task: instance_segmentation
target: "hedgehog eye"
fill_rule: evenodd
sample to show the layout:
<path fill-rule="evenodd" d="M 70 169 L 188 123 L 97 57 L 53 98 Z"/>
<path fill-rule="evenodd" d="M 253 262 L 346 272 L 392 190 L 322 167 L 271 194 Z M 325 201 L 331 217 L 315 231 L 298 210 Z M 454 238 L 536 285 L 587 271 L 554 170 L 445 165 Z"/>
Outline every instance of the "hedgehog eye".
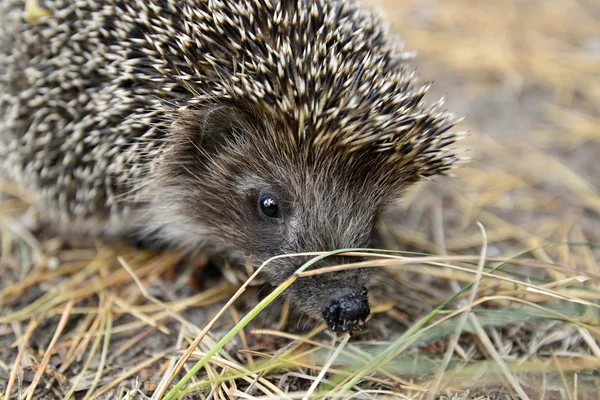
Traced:
<path fill-rule="evenodd" d="M 280 216 L 279 204 L 275 198 L 269 195 L 262 195 L 259 200 L 259 205 L 261 210 L 267 217 L 272 218 L 279 218 Z"/>

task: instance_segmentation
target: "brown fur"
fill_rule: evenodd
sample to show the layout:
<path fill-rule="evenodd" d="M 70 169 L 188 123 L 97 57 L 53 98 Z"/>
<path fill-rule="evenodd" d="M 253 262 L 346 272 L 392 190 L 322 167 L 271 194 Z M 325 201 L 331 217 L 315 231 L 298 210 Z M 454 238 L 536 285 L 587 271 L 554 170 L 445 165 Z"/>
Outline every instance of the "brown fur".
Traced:
<path fill-rule="evenodd" d="M 183 235 L 208 235 L 212 242 L 230 251 L 250 255 L 255 266 L 278 254 L 323 251 L 343 248 L 368 246 L 377 215 L 410 179 L 392 181 L 385 179 L 387 166 L 380 161 L 379 153 L 364 151 L 348 156 L 330 153 L 317 156 L 306 150 L 278 144 L 273 138 L 282 135 L 282 141 L 287 138 L 275 121 L 231 106 L 217 105 L 183 113 L 176 117 L 173 136 L 178 138 L 171 151 L 158 164 L 157 180 L 151 187 L 151 191 L 167 197 L 156 199 L 161 204 L 171 204 L 173 213 L 187 215 L 190 231 L 178 229 Z M 296 306 L 313 315 L 318 315 L 332 295 L 369 285 L 366 270 L 352 270 L 347 272 L 304 279 L 291 287 L 291 299 Z M 278 285 L 291 275 L 306 259 L 288 258 L 274 262 L 266 271 L 270 282 Z M 258 202 L 260 194 L 271 194 L 279 200 L 282 214 L 280 219 L 269 219 L 260 212 Z M 332 258 L 327 264 L 340 261 Z M 200 227 L 196 233 L 192 227 Z"/>

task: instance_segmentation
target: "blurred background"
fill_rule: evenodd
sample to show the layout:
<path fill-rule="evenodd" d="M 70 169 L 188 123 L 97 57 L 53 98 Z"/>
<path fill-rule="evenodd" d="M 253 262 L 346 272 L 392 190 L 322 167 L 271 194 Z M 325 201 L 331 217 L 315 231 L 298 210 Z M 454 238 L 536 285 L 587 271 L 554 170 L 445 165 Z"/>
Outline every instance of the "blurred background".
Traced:
<path fill-rule="evenodd" d="M 392 29 L 406 41 L 407 49 L 419 52 L 414 63 L 422 79 L 434 82 L 429 98 L 447 97 L 447 108 L 465 119 L 461 127 L 470 135 L 461 145 L 473 162 L 456 172 L 458 179 L 435 179 L 439 183 L 422 185 L 403 203 L 408 223 L 396 233 L 404 242 L 435 252 L 464 250 L 477 242 L 478 229 L 473 222 L 477 220 L 485 224 L 492 250 L 498 253 L 510 249 L 529 248 L 543 241 L 599 241 L 600 231 L 600 2 L 591 0 L 529 1 L 380 0 L 369 2 L 392 22 Z M 443 219 L 443 232 L 435 233 L 435 226 Z M 589 258 L 586 264 L 595 266 Z"/>

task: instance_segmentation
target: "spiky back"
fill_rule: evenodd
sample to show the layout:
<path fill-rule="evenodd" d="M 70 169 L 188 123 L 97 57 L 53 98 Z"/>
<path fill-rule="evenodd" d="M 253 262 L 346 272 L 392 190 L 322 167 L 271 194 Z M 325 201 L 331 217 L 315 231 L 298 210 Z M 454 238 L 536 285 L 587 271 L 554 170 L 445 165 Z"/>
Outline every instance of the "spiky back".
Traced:
<path fill-rule="evenodd" d="M 152 8 L 142 10 L 145 19 L 152 20 L 155 31 L 145 37 L 162 56 L 154 61 L 162 72 L 184 82 L 200 95 L 191 101 L 200 102 L 213 99 L 231 99 L 250 103 L 283 121 L 288 129 L 290 143 L 296 146 L 307 141 L 316 153 L 335 151 L 347 154 L 358 151 L 385 151 L 390 162 L 408 162 L 419 168 L 419 175 L 428 176 L 445 171 L 455 160 L 443 150 L 455 139 L 452 134 L 444 135 L 454 122 L 451 116 L 438 111 L 439 104 L 429 109 L 422 101 L 428 86 L 415 87 L 414 74 L 406 72 L 402 64 L 410 56 L 402 51 L 379 20 L 352 1 L 305 0 L 293 1 L 275 1 L 248 0 L 183 4 L 173 17 L 152 18 Z"/>
<path fill-rule="evenodd" d="M 405 55 L 375 17 L 361 9 L 355 1 L 329 0 L 192 0 L 78 1 L 56 0 L 43 2 L 51 13 L 34 26 L 22 21 L 21 1 L 8 0 L 0 57 L 0 67 L 8 71 L 0 82 L 3 139 L 0 151 L 12 176 L 32 184 L 46 199 L 58 199 L 59 209 L 75 215 L 91 216 L 102 210 L 121 214 L 128 204 L 120 200 L 134 189 L 131 182 L 142 182 L 153 169 L 153 164 L 168 147 L 169 117 L 177 108 L 193 108 L 208 102 L 230 102 L 248 105 L 278 122 L 280 135 L 273 136 L 273 145 L 310 152 L 312 157 L 356 157 L 363 153 L 377 153 L 386 173 L 408 182 L 447 171 L 456 159 L 447 149 L 456 136 L 448 131 L 454 123 L 450 116 L 422 102 L 427 86 L 417 87 L 411 74 L 404 70 Z"/>

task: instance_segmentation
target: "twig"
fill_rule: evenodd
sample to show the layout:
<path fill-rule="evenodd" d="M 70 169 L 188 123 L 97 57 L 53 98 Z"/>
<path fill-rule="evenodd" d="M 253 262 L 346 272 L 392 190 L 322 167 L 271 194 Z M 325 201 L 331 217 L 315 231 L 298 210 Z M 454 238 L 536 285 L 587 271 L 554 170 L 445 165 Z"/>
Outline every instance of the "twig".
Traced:
<path fill-rule="evenodd" d="M 64 328 L 65 327 L 71 312 L 71 310 L 74 304 L 74 300 L 70 300 L 66 305 L 64 311 L 49 345 L 45 352 L 44 357 L 43 357 L 38 370 L 36 373 L 32 382 L 28 389 L 26 400 L 31 400 L 35 390 L 43 374 L 47 364 L 49 361 L 54 347 Z"/>
<path fill-rule="evenodd" d="M 37 318 L 35 316 L 30 320 L 24 335 L 21 338 L 19 351 L 10 375 L 8 383 L 6 389 L 4 400 L 9 400 L 13 385 L 16 379 L 21 361 L 24 354 L 27 348 L 27 345 L 34 331 L 38 324 Z"/>

